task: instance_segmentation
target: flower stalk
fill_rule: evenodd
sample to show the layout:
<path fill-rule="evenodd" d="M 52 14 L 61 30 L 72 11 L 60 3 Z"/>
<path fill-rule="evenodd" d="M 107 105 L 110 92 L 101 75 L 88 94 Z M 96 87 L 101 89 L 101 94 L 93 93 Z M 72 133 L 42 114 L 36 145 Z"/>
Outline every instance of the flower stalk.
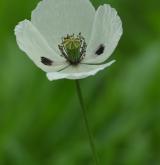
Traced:
<path fill-rule="evenodd" d="M 93 156 L 95 163 L 95 165 L 99 165 L 98 156 L 97 152 L 95 147 L 94 140 L 89 124 L 86 110 L 86 106 L 85 106 L 82 94 L 80 85 L 79 80 L 75 80 L 76 84 L 76 87 L 77 93 L 81 107 L 83 115 L 84 121 L 88 135 L 90 146 L 90 147 L 92 151 Z"/>

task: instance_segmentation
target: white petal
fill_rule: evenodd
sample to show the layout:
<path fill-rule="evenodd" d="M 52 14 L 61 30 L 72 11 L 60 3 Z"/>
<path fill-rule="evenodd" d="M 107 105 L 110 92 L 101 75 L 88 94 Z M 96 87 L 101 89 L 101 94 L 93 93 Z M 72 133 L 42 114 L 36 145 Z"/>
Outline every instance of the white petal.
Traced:
<path fill-rule="evenodd" d="M 89 76 L 93 76 L 94 75 L 101 70 L 102 70 L 107 67 L 108 67 L 114 63 L 115 62 L 114 60 L 110 62 L 102 65 L 92 65 L 80 64 L 77 66 L 71 66 L 64 70 L 59 72 L 53 72 L 47 73 L 47 76 L 50 81 L 60 79 L 80 79 L 85 78 Z"/>
<path fill-rule="evenodd" d="M 24 20 L 17 25 L 15 29 L 15 33 L 17 42 L 21 50 L 25 52 L 29 57 L 37 66 L 46 72 L 59 70 L 60 69 L 64 68 L 66 65 L 65 59 L 64 59 L 58 55 L 49 47 L 47 43 L 37 29 L 33 26 L 31 22 L 27 20 Z M 42 56 L 43 57 L 47 58 L 54 62 L 53 63 L 52 66 L 48 66 L 43 64 L 41 61 Z"/>
<path fill-rule="evenodd" d="M 37 8 L 33 11 L 31 21 L 39 30 L 41 32 L 52 48 L 58 52 L 59 52 L 58 48 L 58 44 L 62 43 L 61 42 L 61 38 L 66 36 L 68 34 L 74 34 L 72 33 L 78 34 L 81 32 L 84 37 L 85 37 L 87 42 L 88 42 L 89 38 L 90 38 L 92 26 L 95 14 L 95 10 L 90 1 L 88 0 L 43 0 L 38 4 Z"/>
<path fill-rule="evenodd" d="M 108 59 L 113 52 L 116 47 L 121 36 L 123 32 L 121 19 L 120 18 L 117 14 L 116 10 L 109 5 L 105 5 L 99 7 L 96 13 L 96 14 L 92 31 L 91 39 L 88 45 L 85 60 L 84 58 L 84 62 L 93 63 L 99 63 L 103 62 Z M 100 45 L 104 45 L 105 47 L 103 54 L 99 55 L 98 55 L 95 53 L 98 49 Z"/>

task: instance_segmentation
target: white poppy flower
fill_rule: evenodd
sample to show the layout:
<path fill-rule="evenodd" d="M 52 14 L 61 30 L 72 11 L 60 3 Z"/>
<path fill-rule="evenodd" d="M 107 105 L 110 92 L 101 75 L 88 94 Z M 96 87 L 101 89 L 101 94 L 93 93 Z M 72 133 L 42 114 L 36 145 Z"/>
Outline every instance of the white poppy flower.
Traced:
<path fill-rule="evenodd" d="M 87 77 L 91 75 L 95 75 L 99 71 L 111 65 L 114 61 L 103 64 L 108 59 L 115 49 L 122 34 L 122 23 L 120 18 L 117 14 L 116 10 L 109 5 L 105 4 L 105 5 L 99 7 L 96 12 L 89 0 L 42 0 L 38 5 L 34 11 L 32 12 L 31 21 L 27 20 L 22 21 L 16 26 L 15 31 L 17 42 L 21 50 L 24 51 L 35 64 L 44 71 L 45 71 L 49 80 L 53 80 L 65 78 L 70 79 L 79 79 Z"/>

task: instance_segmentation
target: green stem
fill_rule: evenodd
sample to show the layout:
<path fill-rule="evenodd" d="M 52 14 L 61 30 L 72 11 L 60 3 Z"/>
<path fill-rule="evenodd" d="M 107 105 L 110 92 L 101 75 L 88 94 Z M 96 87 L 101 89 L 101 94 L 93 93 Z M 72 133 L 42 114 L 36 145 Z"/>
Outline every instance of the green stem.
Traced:
<path fill-rule="evenodd" d="M 86 107 L 85 107 L 83 99 L 81 90 L 79 81 L 77 79 L 76 81 L 76 85 L 77 93 L 81 107 L 83 114 L 83 116 L 85 124 L 89 139 L 90 145 L 92 151 L 93 157 L 95 161 L 95 164 L 98 165 L 99 165 L 98 161 L 98 157 L 95 146 L 92 133 L 90 128 L 86 112 Z"/>

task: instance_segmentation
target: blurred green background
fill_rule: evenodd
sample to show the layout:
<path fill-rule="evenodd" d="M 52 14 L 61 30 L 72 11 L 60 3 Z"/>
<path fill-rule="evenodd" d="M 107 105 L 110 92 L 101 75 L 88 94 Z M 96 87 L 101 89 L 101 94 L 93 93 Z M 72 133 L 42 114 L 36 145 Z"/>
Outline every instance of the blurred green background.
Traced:
<path fill-rule="evenodd" d="M 96 76 L 81 80 L 81 84 L 85 101 L 88 107 L 88 116 L 94 134 L 101 165 L 160 165 L 160 0 L 141 0 L 137 1 L 131 0 L 92 0 L 95 8 L 104 3 L 109 3 L 117 9 L 123 21 L 124 33 L 119 45 L 113 55 L 117 62 L 111 67 L 97 74 Z M 93 165 L 91 154 L 79 104 L 75 91 L 75 85 L 74 81 L 64 80 L 49 82 L 44 73 L 35 66 L 28 58 L 25 54 L 20 51 L 15 41 L 13 30 L 16 24 L 20 21 L 26 18 L 30 18 L 31 12 L 35 7 L 39 0 L 0 0 L 0 165 Z"/>

